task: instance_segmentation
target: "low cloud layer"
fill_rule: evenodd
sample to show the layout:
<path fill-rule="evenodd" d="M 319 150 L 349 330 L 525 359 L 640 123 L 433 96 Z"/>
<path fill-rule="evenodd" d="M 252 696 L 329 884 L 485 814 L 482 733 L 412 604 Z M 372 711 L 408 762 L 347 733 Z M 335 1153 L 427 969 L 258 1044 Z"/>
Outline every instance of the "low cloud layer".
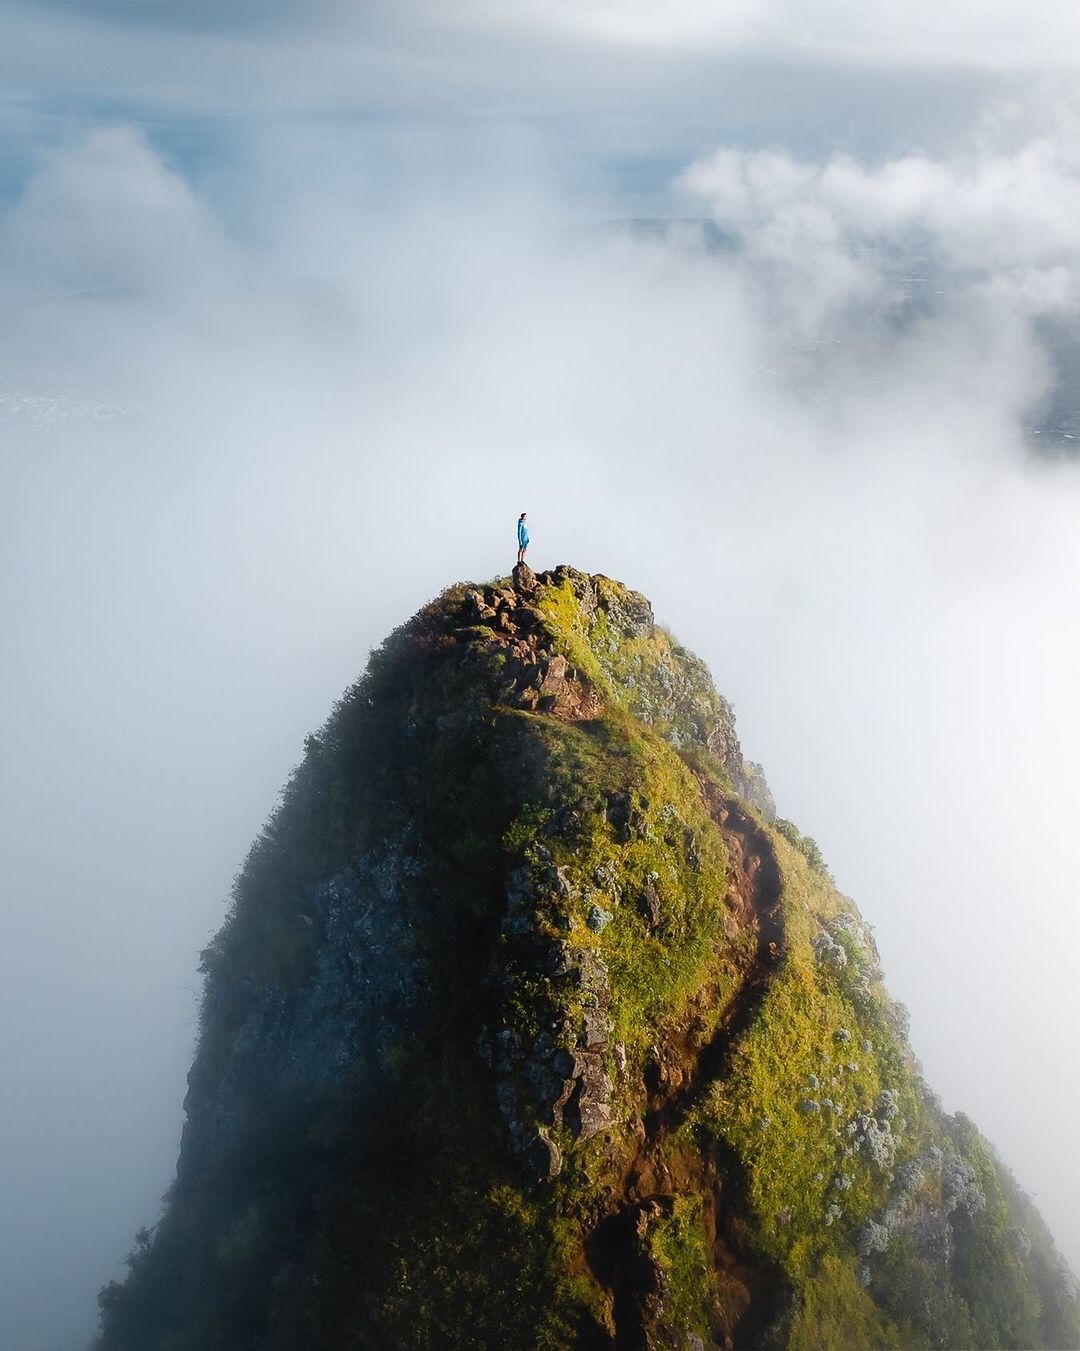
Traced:
<path fill-rule="evenodd" d="M 988 291 L 1035 314 L 1073 309 L 1077 298 L 1077 239 L 1073 224 L 1080 209 L 1080 142 L 1074 117 L 1062 118 L 1056 135 L 1040 137 L 1007 151 L 986 143 L 950 162 L 914 152 L 868 165 L 840 153 L 820 162 L 805 162 L 781 151 L 750 152 L 726 146 L 694 163 L 679 180 L 688 193 L 706 203 L 714 219 L 737 236 L 744 255 L 761 264 L 795 271 L 799 290 L 808 296 L 809 321 L 821 319 L 815 308 L 864 301 L 886 314 L 903 302 L 904 292 L 887 273 L 888 263 L 928 263 L 954 287 Z"/>
<path fill-rule="evenodd" d="M 1080 934 L 1070 879 L 1075 767 L 1080 476 L 1066 445 L 1041 454 L 1031 429 L 1061 373 L 1045 325 L 1069 322 L 1075 302 L 1080 161 L 1069 120 L 1004 105 L 952 150 L 877 156 L 759 149 L 729 138 L 690 146 L 655 196 L 669 216 L 707 218 L 662 229 L 584 227 L 625 211 L 621 189 L 589 181 L 593 148 L 568 172 L 560 146 L 531 128 L 396 126 L 389 133 L 286 119 L 248 129 L 208 164 L 121 118 L 39 137 L 0 218 L 0 577 L 8 656 L 0 676 L 5 917 L 0 1028 L 9 1086 L 0 1123 L 6 1178 L 2 1301 L 26 1351 L 76 1344 L 91 1329 L 93 1297 L 170 1181 L 194 1028 L 197 951 L 220 921 L 230 879 L 309 733 L 385 632 L 451 580 L 493 575 L 512 563 L 512 523 L 527 508 L 539 565 L 568 561 L 639 585 L 734 701 L 747 753 L 764 761 L 782 810 L 818 838 L 837 877 L 876 925 L 891 989 L 912 1007 L 914 1043 L 946 1105 L 970 1111 L 1038 1199 L 1074 1263 L 1080 1263 L 1072 1121 L 1080 1105 L 1066 1072 L 1078 1010 L 1068 966 Z"/>

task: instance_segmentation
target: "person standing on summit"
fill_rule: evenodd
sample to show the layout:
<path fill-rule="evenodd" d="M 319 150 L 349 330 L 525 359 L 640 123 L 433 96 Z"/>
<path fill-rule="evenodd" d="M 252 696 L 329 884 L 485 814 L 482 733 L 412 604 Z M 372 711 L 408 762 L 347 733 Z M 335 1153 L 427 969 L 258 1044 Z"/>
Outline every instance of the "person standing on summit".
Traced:
<path fill-rule="evenodd" d="M 526 513 L 522 512 L 517 523 L 518 551 L 517 560 L 518 564 L 525 564 L 525 556 L 529 542 L 529 535 L 526 520 Z"/>

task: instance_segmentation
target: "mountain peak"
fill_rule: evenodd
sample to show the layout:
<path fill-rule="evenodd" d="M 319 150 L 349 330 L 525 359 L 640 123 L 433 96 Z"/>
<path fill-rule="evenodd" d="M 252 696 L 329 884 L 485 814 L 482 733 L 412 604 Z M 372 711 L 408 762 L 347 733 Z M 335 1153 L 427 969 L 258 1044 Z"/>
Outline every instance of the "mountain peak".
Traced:
<path fill-rule="evenodd" d="M 875 940 L 853 904 L 836 891 L 813 842 L 777 816 L 760 768 L 743 759 L 731 712 L 702 663 L 656 623 L 647 598 L 605 576 L 518 566 L 511 578 L 452 587 L 389 637 L 316 735 L 244 866 L 226 923 L 204 955 L 206 986 L 177 1179 L 161 1222 L 132 1255 L 129 1280 L 104 1291 L 101 1351 L 191 1348 L 397 1347 L 1074 1345 L 1080 1328 L 1073 1285 L 1040 1218 L 966 1118 L 946 1116 L 924 1084 L 908 1045 L 905 1012 L 884 991 Z"/>

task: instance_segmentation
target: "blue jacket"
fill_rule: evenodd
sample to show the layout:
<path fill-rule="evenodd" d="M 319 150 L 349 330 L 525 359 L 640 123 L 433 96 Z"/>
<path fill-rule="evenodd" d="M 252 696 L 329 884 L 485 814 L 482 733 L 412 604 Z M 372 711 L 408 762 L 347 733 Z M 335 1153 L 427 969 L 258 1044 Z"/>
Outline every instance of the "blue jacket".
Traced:
<path fill-rule="evenodd" d="M 518 541 L 519 547 L 523 548 L 527 546 L 529 542 L 529 536 L 527 526 L 523 520 L 519 520 L 517 527 Z"/>

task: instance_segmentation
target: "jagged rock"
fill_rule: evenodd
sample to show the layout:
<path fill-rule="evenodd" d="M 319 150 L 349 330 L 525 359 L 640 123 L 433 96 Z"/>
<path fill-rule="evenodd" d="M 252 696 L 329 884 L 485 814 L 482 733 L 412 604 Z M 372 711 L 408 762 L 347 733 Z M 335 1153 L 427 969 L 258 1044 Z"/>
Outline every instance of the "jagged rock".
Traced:
<path fill-rule="evenodd" d="M 520 602 L 514 617 L 515 622 L 518 628 L 526 631 L 542 629 L 545 623 L 544 612 L 534 605 Z"/>
<path fill-rule="evenodd" d="M 611 912 L 598 905 L 593 905 L 588 914 L 586 922 L 590 930 L 597 933 L 602 933 L 611 922 L 614 917 Z"/>
<path fill-rule="evenodd" d="M 526 563 L 520 563 L 514 566 L 512 575 L 514 589 L 520 595 L 534 593 L 537 587 L 537 577 Z"/>
<path fill-rule="evenodd" d="M 631 808 L 630 797 L 624 793 L 615 792 L 608 794 L 606 801 L 606 820 L 615 828 L 616 838 L 621 844 L 627 842 L 629 835 L 629 823 Z"/>
<path fill-rule="evenodd" d="M 595 1008 L 585 1010 L 581 1042 L 586 1048 L 595 1049 L 603 1048 L 607 1044 L 608 1030 L 608 1019 L 603 1009 Z"/>
<path fill-rule="evenodd" d="M 651 635 L 654 629 L 654 618 L 651 603 L 640 593 L 612 588 L 608 587 L 598 588 L 598 605 L 605 610 L 610 621 L 623 630 L 628 636 L 639 637 Z M 598 578 L 597 583 L 608 582 L 607 578 Z"/>
<path fill-rule="evenodd" d="M 570 1053 L 571 1066 L 569 1075 L 559 1083 L 557 1092 L 550 1106 L 550 1120 L 554 1122 L 564 1121 L 576 1139 L 587 1140 L 610 1124 L 612 1084 L 604 1069 L 599 1051 L 582 1049 Z"/>
<path fill-rule="evenodd" d="M 565 657 L 557 653 L 545 664 L 540 668 L 541 672 L 540 687 L 542 693 L 551 694 L 559 693 L 565 688 L 567 672 L 567 663 Z"/>
<path fill-rule="evenodd" d="M 539 1128 L 536 1133 L 526 1145 L 524 1152 L 525 1162 L 540 1180 L 555 1178 L 562 1171 L 562 1154 L 557 1145 L 544 1128 Z"/>
<path fill-rule="evenodd" d="M 570 881 L 565 867 L 554 867 L 551 871 L 551 880 L 554 891 L 562 898 L 568 899 L 575 895 L 577 890 Z"/>
<path fill-rule="evenodd" d="M 643 886 L 641 900 L 642 914 L 651 930 L 658 928 L 662 919 L 662 906 L 657 884 L 658 879 L 655 873 L 651 873 L 646 876 Z"/>

